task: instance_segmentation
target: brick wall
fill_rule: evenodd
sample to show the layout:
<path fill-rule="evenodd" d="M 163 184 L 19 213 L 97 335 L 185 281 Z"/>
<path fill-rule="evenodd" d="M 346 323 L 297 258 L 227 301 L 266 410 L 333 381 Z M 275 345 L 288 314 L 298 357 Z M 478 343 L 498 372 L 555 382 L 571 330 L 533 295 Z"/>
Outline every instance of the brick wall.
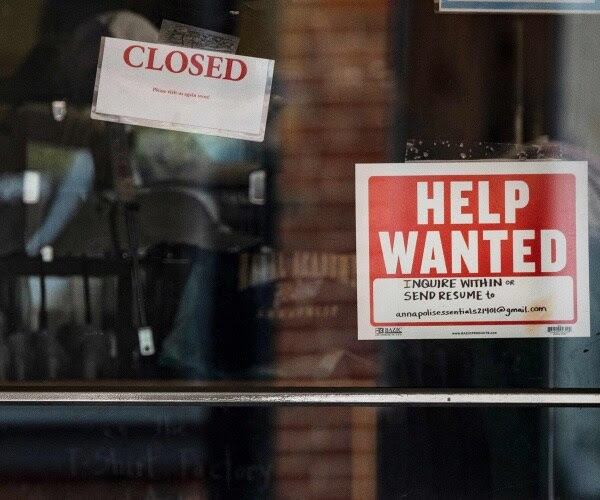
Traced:
<path fill-rule="evenodd" d="M 279 247 L 284 254 L 304 253 L 345 255 L 349 258 L 343 265 L 355 266 L 354 164 L 358 162 L 381 162 L 386 160 L 389 112 L 393 87 L 387 62 L 388 4 L 386 0 L 301 0 L 281 3 L 280 44 L 277 71 L 283 83 L 284 106 L 280 120 L 280 168 L 277 178 Z M 279 365 L 289 363 L 290 358 L 319 351 L 323 354 L 341 350 L 352 355 L 349 365 L 367 364 L 373 361 L 374 345 L 356 342 L 356 298 L 355 281 L 346 284 L 333 273 L 331 277 L 314 280 L 312 293 L 304 279 L 304 294 L 288 283 L 288 291 L 279 292 L 281 304 L 330 304 L 337 307 L 335 315 L 327 318 L 296 317 L 282 322 L 276 339 Z M 366 381 L 373 380 L 375 363 L 371 363 L 371 370 L 347 368 L 332 375 Z"/>
<path fill-rule="evenodd" d="M 387 62 L 388 4 L 386 0 L 300 0 L 281 3 L 280 44 L 277 70 L 283 83 L 284 106 L 280 120 L 280 168 L 277 181 L 280 247 L 284 254 L 307 253 L 346 256 L 354 274 L 355 264 L 354 164 L 358 162 L 381 162 L 386 160 L 390 98 L 393 88 Z M 332 408 L 322 409 L 308 408 L 279 411 L 276 443 L 277 469 L 275 492 L 277 498 L 367 499 L 375 496 L 375 414 L 373 410 Z M 376 344 L 356 341 L 356 282 L 343 282 L 333 271 L 331 277 L 286 281 L 279 284 L 276 308 L 289 308 L 296 304 L 329 306 L 327 315 L 283 316 L 276 335 L 277 367 L 280 378 L 292 377 L 319 385 L 373 385 L 377 376 Z"/>

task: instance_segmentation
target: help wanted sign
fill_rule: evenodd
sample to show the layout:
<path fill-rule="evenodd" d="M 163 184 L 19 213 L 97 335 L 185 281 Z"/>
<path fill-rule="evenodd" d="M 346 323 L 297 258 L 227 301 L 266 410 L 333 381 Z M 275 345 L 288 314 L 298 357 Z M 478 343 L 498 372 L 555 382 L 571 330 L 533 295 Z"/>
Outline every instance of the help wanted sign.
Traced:
<path fill-rule="evenodd" d="M 101 45 L 92 111 L 92 118 L 123 123 L 257 141 L 264 139 L 274 66 L 275 61 L 161 44 L 140 42 L 104 37 Z"/>
<path fill-rule="evenodd" d="M 356 165 L 358 339 L 412 339 L 589 336 L 589 284 L 587 200 L 587 162 L 508 162 Z"/>

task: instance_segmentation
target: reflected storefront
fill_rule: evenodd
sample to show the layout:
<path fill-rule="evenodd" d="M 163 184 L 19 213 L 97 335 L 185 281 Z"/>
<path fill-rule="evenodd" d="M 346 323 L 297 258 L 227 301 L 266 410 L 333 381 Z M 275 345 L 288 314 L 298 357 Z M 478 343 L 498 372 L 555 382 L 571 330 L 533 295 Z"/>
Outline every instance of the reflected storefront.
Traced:
<path fill-rule="evenodd" d="M 152 0 L 0 0 L 0 401 L 0 496 L 11 498 L 382 498 L 595 498 L 600 497 L 598 408 L 573 408 L 598 405 L 598 291 L 600 130 L 595 95 L 600 52 L 599 17 L 589 14 L 441 13 L 433 1 L 403 0 L 236 1 Z M 361 255 L 356 164 L 388 164 L 427 171 L 432 162 L 444 163 L 454 176 L 465 175 L 464 165 L 478 164 L 492 174 L 508 161 L 518 170 L 544 162 L 587 162 L 589 265 L 583 266 L 589 294 L 590 326 L 580 336 L 532 336 L 524 325 L 515 326 L 515 338 L 438 338 L 419 325 L 420 338 L 360 340 Z M 561 189 L 546 192 L 533 217 L 540 227 L 559 213 Z M 265 68 L 264 79 L 240 93 L 230 86 L 254 68 Z M 172 87 L 195 72 L 204 83 L 178 94 Z M 110 60 L 111 37 L 136 50 Z M 123 60 L 138 76 L 107 72 Z M 571 325 L 549 323 L 547 333 L 571 333 Z M 401 196 L 381 202 L 392 211 L 409 198 Z"/>

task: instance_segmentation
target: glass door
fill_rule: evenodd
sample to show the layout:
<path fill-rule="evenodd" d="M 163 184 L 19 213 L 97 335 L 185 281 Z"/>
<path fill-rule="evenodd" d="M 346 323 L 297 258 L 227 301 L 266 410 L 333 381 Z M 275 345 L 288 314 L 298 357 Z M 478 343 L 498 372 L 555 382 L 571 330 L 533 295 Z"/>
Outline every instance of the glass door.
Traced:
<path fill-rule="evenodd" d="M 597 498 L 597 413 L 600 397 L 597 362 L 598 130 L 595 75 L 600 47 L 594 1 L 571 14 L 577 2 L 554 2 L 549 12 L 538 2 L 340 0 L 296 1 L 89 0 L 0 0 L 0 439 L 6 452 L 0 459 L 0 489 L 7 497 L 248 498 Z"/>

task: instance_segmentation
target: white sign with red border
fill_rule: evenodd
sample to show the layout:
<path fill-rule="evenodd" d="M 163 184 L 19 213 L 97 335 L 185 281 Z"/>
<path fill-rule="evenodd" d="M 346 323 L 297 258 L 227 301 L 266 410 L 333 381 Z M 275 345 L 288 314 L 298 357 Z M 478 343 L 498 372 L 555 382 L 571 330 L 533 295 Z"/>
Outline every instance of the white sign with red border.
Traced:
<path fill-rule="evenodd" d="M 581 337 L 590 336 L 587 162 L 467 162 L 356 165 L 357 282 L 358 292 L 358 339 L 522 338 L 563 336 Z"/>
<path fill-rule="evenodd" d="M 101 46 L 91 118 L 123 123 L 257 141 L 264 139 L 274 66 L 275 61 L 161 44 L 140 42 L 104 37 Z"/>

